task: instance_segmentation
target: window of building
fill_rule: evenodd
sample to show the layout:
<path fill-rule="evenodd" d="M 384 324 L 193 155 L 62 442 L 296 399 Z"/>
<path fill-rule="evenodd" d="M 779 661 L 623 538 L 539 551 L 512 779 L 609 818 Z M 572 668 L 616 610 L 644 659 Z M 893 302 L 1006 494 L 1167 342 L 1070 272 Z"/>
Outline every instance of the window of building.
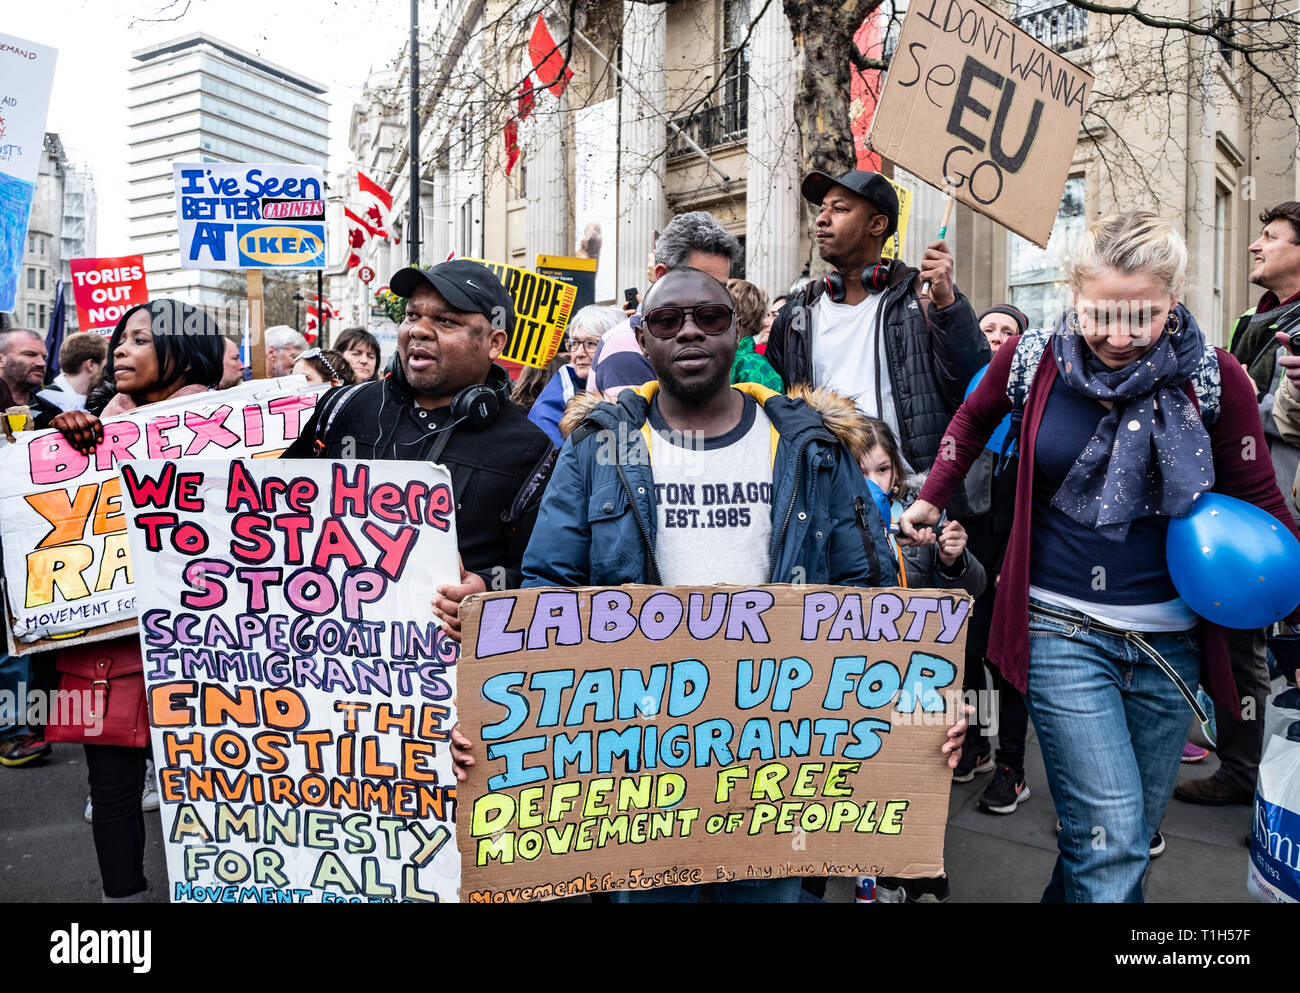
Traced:
<path fill-rule="evenodd" d="M 46 253 L 46 240 L 44 236 L 37 236 L 37 242 L 39 253 L 43 257 Z"/>
<path fill-rule="evenodd" d="M 1215 14 L 1215 22 L 1214 27 L 1215 35 L 1220 39 L 1219 48 L 1219 53 L 1229 67 L 1233 64 L 1233 51 L 1228 42 L 1235 32 L 1233 26 L 1235 15 L 1235 0 L 1231 0 L 1228 4 L 1219 6 Z"/>
<path fill-rule="evenodd" d="M 1019 0 L 1015 17 L 1017 25 L 1043 44 L 1055 51 L 1064 53 L 1086 46 L 1088 42 L 1088 11 L 1057 0 Z"/>
<path fill-rule="evenodd" d="M 744 279 L 746 270 L 745 266 L 746 260 L 746 236 L 740 233 L 737 237 L 740 247 L 736 259 L 731 263 L 730 274 L 730 278 Z"/>
<path fill-rule="evenodd" d="M 40 268 L 39 273 L 39 290 L 46 290 L 46 270 Z"/>
<path fill-rule="evenodd" d="M 1229 192 L 1216 182 L 1213 275 L 1213 305 L 1211 341 L 1220 344 L 1225 344 L 1224 338 L 1225 322 L 1226 246 L 1229 223 Z"/>
<path fill-rule="evenodd" d="M 750 56 L 748 46 L 744 44 L 750 31 L 750 6 L 748 0 L 723 0 L 723 17 L 722 48 L 720 55 L 722 110 L 721 129 L 723 138 L 743 137 L 747 129 L 747 105 Z"/>
<path fill-rule="evenodd" d="M 474 255 L 473 244 L 474 212 L 474 202 L 472 196 L 463 202 L 460 213 L 460 222 L 461 234 L 459 254 L 463 256 L 470 256 Z"/>
<path fill-rule="evenodd" d="M 35 269 L 29 266 L 26 271 L 26 283 L 27 289 L 35 289 L 36 278 L 35 273 Z"/>
<path fill-rule="evenodd" d="M 1029 317 L 1030 327 L 1055 327 L 1070 303 L 1065 264 L 1067 253 L 1085 231 L 1085 183 L 1083 175 L 1068 178 L 1047 248 L 1043 250 L 1013 233 L 1008 233 L 1008 273 L 1007 278 L 1009 302 L 1023 311 Z"/>
<path fill-rule="evenodd" d="M 38 327 L 44 327 L 46 323 L 46 306 L 42 303 L 39 307 L 39 322 Z"/>
<path fill-rule="evenodd" d="M 459 122 L 461 163 L 462 168 L 468 166 L 472 149 L 472 140 L 470 124 L 467 119 L 463 119 Z"/>
<path fill-rule="evenodd" d="M 35 329 L 37 326 L 37 309 L 35 304 L 27 304 L 27 317 L 26 326 L 30 329 Z"/>

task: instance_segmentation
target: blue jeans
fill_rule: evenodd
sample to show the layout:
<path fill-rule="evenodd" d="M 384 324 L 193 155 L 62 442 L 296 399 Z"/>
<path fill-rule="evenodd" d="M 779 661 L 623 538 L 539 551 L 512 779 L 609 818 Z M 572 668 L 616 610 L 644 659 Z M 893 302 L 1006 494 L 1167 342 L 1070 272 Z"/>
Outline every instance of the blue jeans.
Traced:
<path fill-rule="evenodd" d="M 1043 902 L 1140 902 L 1151 837 L 1159 827 L 1173 790 L 1192 714 L 1173 681 L 1131 641 L 1093 629 L 1083 616 L 1073 623 L 1039 615 L 1031 598 L 1029 609 L 1030 656 L 1027 701 L 1040 743 L 1050 787 L 1062 827 L 1058 840 L 1059 856 Z M 1194 631 L 1149 635 L 1145 639 L 1191 687 L 1196 687 L 1200 661 L 1199 639 Z"/>
<path fill-rule="evenodd" d="M 740 880 L 728 883 L 711 884 L 711 901 L 716 904 L 759 903 L 798 903 L 802 880 L 798 876 L 775 880 Z M 612 902 L 628 904 L 657 903 L 697 903 L 702 885 L 663 887 L 651 890 L 617 891 L 610 894 Z"/>
<path fill-rule="evenodd" d="M 15 709 L 21 705 L 19 687 L 25 687 L 27 691 L 31 692 L 31 657 L 27 655 L 15 656 L 9 655 L 0 650 L 0 692 L 4 692 L 8 699 L 13 700 Z M 25 722 L 26 713 L 21 714 L 15 711 L 12 715 L 5 713 L 6 720 L 0 723 L 0 740 L 28 734 L 31 730 Z"/>

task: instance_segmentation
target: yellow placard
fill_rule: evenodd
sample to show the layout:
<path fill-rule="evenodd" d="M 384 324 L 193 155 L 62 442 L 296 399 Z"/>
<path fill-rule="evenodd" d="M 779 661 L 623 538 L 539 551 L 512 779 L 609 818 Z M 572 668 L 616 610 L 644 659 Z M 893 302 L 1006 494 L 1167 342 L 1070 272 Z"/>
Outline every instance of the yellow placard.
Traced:
<path fill-rule="evenodd" d="M 514 302 L 516 319 L 513 333 L 503 359 L 538 368 L 545 368 L 555 356 L 564 337 L 576 296 L 575 287 L 557 280 L 522 268 L 480 259 L 466 259 L 484 265 L 499 278 Z"/>
<path fill-rule="evenodd" d="M 883 245 L 881 251 L 882 257 L 898 259 L 903 258 L 905 236 L 909 220 L 913 197 L 913 192 L 890 179 L 891 185 L 897 194 L 899 202 L 899 212 L 897 228 L 895 232 Z"/>

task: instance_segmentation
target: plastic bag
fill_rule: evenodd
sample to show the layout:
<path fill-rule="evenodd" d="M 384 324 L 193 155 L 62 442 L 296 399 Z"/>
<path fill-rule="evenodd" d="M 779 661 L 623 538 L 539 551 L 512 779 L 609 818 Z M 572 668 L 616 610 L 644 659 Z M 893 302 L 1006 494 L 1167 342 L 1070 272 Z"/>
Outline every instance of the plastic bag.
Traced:
<path fill-rule="evenodd" d="M 1272 734 L 1266 737 L 1263 757 L 1260 764 L 1252 823 L 1247 887 L 1254 899 L 1267 903 L 1300 903 L 1300 720 L 1288 729 L 1290 738 Z"/>

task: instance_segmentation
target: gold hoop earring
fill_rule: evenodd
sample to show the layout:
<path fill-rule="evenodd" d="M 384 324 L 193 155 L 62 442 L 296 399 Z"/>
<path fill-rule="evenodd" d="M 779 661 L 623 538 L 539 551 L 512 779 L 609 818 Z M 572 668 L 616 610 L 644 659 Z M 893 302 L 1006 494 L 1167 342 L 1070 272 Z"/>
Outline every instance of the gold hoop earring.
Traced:
<path fill-rule="evenodd" d="M 1179 318 L 1176 312 L 1171 310 L 1168 315 L 1165 323 L 1164 332 L 1169 335 L 1175 335 L 1181 330 L 1181 326 Z"/>
<path fill-rule="evenodd" d="M 1081 332 L 1081 325 L 1079 315 L 1077 311 L 1072 309 L 1066 316 L 1065 325 L 1070 332 L 1077 334 Z"/>

